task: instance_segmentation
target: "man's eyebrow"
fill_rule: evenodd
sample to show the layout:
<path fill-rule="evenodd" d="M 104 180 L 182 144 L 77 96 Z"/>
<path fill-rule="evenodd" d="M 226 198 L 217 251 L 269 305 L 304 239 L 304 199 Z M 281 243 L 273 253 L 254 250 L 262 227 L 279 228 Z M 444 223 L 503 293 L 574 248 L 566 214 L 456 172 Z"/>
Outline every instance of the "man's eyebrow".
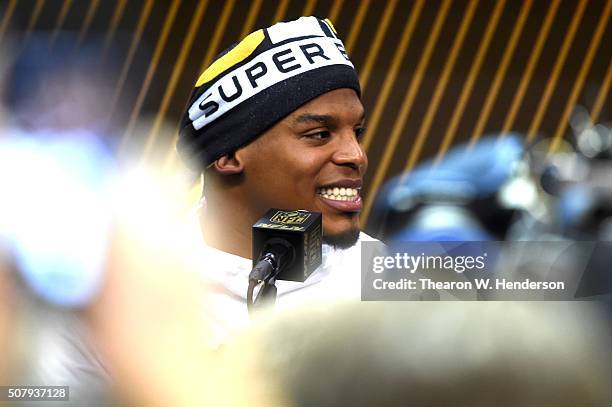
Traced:
<path fill-rule="evenodd" d="M 314 122 L 326 125 L 335 124 L 336 120 L 333 116 L 329 115 L 322 115 L 309 113 L 305 113 L 300 115 L 294 119 L 294 124 L 309 123 Z"/>

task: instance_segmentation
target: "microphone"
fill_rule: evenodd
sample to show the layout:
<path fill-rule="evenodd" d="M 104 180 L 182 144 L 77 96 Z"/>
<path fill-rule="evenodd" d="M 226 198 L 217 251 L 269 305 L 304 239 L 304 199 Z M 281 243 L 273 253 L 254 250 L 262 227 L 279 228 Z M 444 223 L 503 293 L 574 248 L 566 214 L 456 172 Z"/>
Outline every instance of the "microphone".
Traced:
<path fill-rule="evenodd" d="M 276 288 L 274 284 L 276 280 L 283 280 L 303 282 L 322 262 L 322 220 L 321 213 L 302 210 L 293 210 L 271 209 L 252 226 L 252 248 L 253 268 L 249 276 L 249 287 L 247 293 L 247 306 L 250 313 L 254 307 L 267 302 L 273 302 L 276 297 Z M 256 299 L 253 300 L 254 289 L 261 282 L 263 285 Z"/>

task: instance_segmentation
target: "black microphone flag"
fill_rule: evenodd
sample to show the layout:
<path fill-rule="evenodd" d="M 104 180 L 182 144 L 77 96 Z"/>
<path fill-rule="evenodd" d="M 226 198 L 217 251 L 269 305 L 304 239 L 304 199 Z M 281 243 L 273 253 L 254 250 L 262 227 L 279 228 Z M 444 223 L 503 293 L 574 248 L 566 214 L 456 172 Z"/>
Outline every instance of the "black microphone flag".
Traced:
<path fill-rule="evenodd" d="M 301 210 L 271 209 L 252 226 L 253 240 L 253 267 L 255 267 L 262 256 L 266 254 L 267 246 L 272 242 L 285 241 L 294 251 L 293 261 L 281 268 L 275 279 L 303 282 L 322 263 L 322 220 L 321 213 Z"/>

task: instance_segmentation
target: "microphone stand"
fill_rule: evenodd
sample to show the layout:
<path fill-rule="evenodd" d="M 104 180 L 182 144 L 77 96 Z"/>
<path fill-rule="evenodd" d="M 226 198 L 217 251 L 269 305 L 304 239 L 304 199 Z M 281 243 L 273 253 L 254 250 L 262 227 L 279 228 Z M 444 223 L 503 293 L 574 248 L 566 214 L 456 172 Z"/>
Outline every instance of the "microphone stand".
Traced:
<path fill-rule="evenodd" d="M 249 274 L 249 283 L 247 291 L 247 308 L 250 315 L 257 309 L 261 308 L 267 304 L 274 305 L 277 294 L 277 289 L 274 283 L 279 270 L 279 263 L 276 255 L 272 253 L 266 253 Z M 253 297 L 255 287 L 263 282 L 263 287 L 259 290 L 254 300 Z"/>
<path fill-rule="evenodd" d="M 250 315 L 257 309 L 269 304 L 274 305 L 277 295 L 277 288 L 275 285 L 276 278 L 282 270 L 284 270 L 291 266 L 295 259 L 295 251 L 289 242 L 281 238 L 273 237 L 267 241 L 255 266 L 249 274 L 249 283 L 247 291 L 247 308 Z M 262 282 L 264 284 L 257 294 L 255 298 L 253 298 L 255 287 Z"/>

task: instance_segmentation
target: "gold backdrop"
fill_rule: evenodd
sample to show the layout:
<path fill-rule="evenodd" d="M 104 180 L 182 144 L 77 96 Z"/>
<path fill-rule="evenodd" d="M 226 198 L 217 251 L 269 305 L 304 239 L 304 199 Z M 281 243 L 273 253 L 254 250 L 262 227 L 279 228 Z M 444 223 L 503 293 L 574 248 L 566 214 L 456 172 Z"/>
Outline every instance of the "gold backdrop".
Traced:
<path fill-rule="evenodd" d="M 55 34 L 64 30 L 74 31 L 82 41 L 95 36 L 102 37 L 107 45 L 117 41 L 125 42 L 121 73 L 117 79 L 115 93 L 131 110 L 123 139 L 129 139 L 141 117 L 152 117 L 141 145 L 143 156 L 153 150 L 165 152 L 167 165 L 177 165 L 173 147 L 178 121 L 196 78 L 216 54 L 254 29 L 303 15 L 327 16 L 333 21 L 358 69 L 363 88 L 363 100 L 368 113 L 367 133 L 364 142 L 370 162 L 365 188 L 368 197 L 363 215 L 367 220 L 374 194 L 389 177 L 410 169 L 426 157 L 440 158 L 457 142 L 477 139 L 488 133 L 501 134 L 516 130 L 531 140 L 538 135 L 553 138 L 552 148 L 557 148 L 561 140 L 571 137 L 569 119 L 576 105 L 584 106 L 593 123 L 609 121 L 611 117 L 607 102 L 612 74 L 612 32 L 609 24 L 612 1 L 598 0 L 426 0 L 409 1 L 337 0 L 253 0 L 204 0 L 200 1 L 160 0 L 0 0 L 0 38 L 11 36 L 16 44 L 24 44 L 36 30 Z M 125 84 L 135 85 L 136 93 L 124 92 Z"/>

